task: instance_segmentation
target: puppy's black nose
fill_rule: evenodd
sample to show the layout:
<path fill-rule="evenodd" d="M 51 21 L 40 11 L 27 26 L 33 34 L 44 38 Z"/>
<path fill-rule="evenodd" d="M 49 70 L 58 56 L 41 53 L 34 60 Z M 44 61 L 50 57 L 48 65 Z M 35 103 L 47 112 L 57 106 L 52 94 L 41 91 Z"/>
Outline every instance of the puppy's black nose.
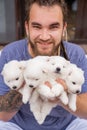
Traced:
<path fill-rule="evenodd" d="M 29 85 L 30 88 L 31 86 L 31 88 L 35 86 L 31 85 Z"/>
<path fill-rule="evenodd" d="M 56 69 L 56 73 L 59 73 L 61 70 L 58 66 Z"/>
<path fill-rule="evenodd" d="M 17 87 L 18 86 L 13 86 L 13 89 L 16 89 Z"/>
<path fill-rule="evenodd" d="M 77 89 L 76 94 L 79 94 L 80 92 L 80 90 L 78 90 Z"/>

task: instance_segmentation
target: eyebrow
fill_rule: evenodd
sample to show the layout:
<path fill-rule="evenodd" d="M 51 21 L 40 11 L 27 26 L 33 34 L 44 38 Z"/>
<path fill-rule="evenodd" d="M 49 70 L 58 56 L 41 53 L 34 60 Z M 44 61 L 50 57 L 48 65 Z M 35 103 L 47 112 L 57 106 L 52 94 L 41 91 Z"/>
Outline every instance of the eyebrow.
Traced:
<path fill-rule="evenodd" d="M 41 26 L 42 25 L 36 22 L 33 22 L 30 24 L 35 25 Z"/>
<path fill-rule="evenodd" d="M 59 26 L 61 24 L 57 22 L 54 23 L 49 26 Z"/>
<path fill-rule="evenodd" d="M 60 26 L 60 23 L 56 22 L 54 23 L 53 23 L 49 25 L 50 27 L 55 26 Z M 36 22 L 33 22 L 30 24 L 34 25 L 43 26 L 41 24 Z"/>

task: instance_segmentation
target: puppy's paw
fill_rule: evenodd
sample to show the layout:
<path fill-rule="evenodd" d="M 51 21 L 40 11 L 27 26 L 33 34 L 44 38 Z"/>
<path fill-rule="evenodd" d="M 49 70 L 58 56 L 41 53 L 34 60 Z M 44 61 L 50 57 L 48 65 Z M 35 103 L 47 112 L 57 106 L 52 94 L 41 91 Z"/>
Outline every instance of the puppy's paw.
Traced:
<path fill-rule="evenodd" d="M 59 97 L 63 104 L 67 105 L 69 101 L 68 97 L 66 92 L 63 92 L 60 97 Z"/>
<path fill-rule="evenodd" d="M 42 120 L 41 113 L 39 112 L 33 112 L 35 118 L 39 124 L 42 124 L 43 122 L 43 118 Z"/>
<path fill-rule="evenodd" d="M 53 86 L 51 91 L 54 93 L 55 97 L 60 96 L 63 91 L 63 87 L 59 84 L 55 84 L 57 85 Z"/>
<path fill-rule="evenodd" d="M 29 97 L 27 97 L 23 96 L 22 99 L 22 101 L 25 105 L 28 101 L 29 103 Z"/>
<path fill-rule="evenodd" d="M 76 109 L 76 105 L 72 104 L 69 104 L 69 108 L 74 112 L 75 112 L 77 108 Z"/>
<path fill-rule="evenodd" d="M 40 125 L 43 124 L 44 120 L 42 119 L 41 119 L 37 121 Z"/>

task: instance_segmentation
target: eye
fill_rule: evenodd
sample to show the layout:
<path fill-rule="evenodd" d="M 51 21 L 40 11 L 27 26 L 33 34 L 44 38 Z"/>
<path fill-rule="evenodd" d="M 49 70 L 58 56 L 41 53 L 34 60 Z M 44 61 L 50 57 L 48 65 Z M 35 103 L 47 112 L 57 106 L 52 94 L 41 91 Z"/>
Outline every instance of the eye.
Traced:
<path fill-rule="evenodd" d="M 37 29 L 41 29 L 42 28 L 38 25 L 33 25 L 33 28 Z"/>
<path fill-rule="evenodd" d="M 36 79 L 36 81 L 40 79 L 36 78 L 35 81 Z"/>
<path fill-rule="evenodd" d="M 55 63 L 52 63 L 52 65 L 55 65 Z"/>
<path fill-rule="evenodd" d="M 26 79 L 32 79 L 28 76 L 26 76 Z"/>
<path fill-rule="evenodd" d="M 51 30 L 55 30 L 59 28 L 59 25 L 54 24 L 53 23 L 50 27 Z"/>
<path fill-rule="evenodd" d="M 76 83 L 77 82 L 73 82 L 71 83 L 75 85 Z"/>
<path fill-rule="evenodd" d="M 65 68 L 65 66 L 62 67 Z"/>
<path fill-rule="evenodd" d="M 10 80 L 6 81 L 9 82 L 10 82 Z"/>
<path fill-rule="evenodd" d="M 20 79 L 18 78 L 14 79 L 16 80 Z"/>

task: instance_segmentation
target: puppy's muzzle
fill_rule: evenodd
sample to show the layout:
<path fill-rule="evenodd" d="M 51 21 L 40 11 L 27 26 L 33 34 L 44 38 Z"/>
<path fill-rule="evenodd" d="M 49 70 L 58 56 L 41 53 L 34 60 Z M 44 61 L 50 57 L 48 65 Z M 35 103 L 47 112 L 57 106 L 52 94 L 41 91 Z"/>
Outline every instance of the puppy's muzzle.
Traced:
<path fill-rule="evenodd" d="M 78 94 L 82 91 L 79 90 L 77 90 L 70 93 L 77 94 Z"/>
<path fill-rule="evenodd" d="M 16 89 L 17 87 L 18 86 L 13 86 L 13 89 Z"/>
<path fill-rule="evenodd" d="M 33 85 L 29 85 L 30 89 L 31 88 L 35 87 Z"/>
<path fill-rule="evenodd" d="M 57 67 L 55 72 L 58 73 L 60 73 L 61 69 L 62 68 Z"/>
<path fill-rule="evenodd" d="M 80 90 L 78 90 L 77 89 L 76 94 L 79 94 L 80 92 Z"/>

